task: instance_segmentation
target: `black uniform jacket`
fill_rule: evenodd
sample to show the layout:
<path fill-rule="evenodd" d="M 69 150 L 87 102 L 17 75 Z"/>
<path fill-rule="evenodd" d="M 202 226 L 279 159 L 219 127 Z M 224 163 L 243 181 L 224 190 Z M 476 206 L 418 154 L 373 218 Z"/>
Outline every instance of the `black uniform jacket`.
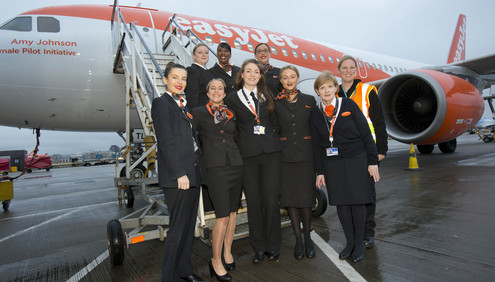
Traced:
<path fill-rule="evenodd" d="M 280 137 L 282 148 L 282 161 L 287 162 L 313 161 L 313 148 L 311 140 L 310 121 L 310 113 L 312 108 L 316 107 L 316 102 L 314 97 L 309 95 L 303 94 L 299 92 L 297 100 L 295 103 L 291 104 L 285 98 L 280 100 L 275 100 L 275 112 L 277 117 L 278 125 L 280 129 Z"/>
<path fill-rule="evenodd" d="M 200 106 L 193 109 L 194 117 L 194 122 L 199 133 L 200 141 L 202 146 L 202 150 L 205 162 L 206 168 L 219 167 L 228 165 L 233 166 L 238 166 L 243 164 L 242 158 L 234 139 L 236 128 L 236 123 L 235 116 L 227 121 L 224 120 L 217 124 L 215 124 L 213 115 L 211 115 L 206 106 Z"/>
<path fill-rule="evenodd" d="M 195 151 L 193 137 L 198 145 L 199 144 L 193 123 L 187 115 L 192 116 L 186 106 L 182 111 L 173 98 L 169 94 L 165 94 L 160 97 L 154 99 L 152 103 L 152 114 L 153 122 L 158 143 L 158 175 L 160 187 L 165 187 L 170 188 L 177 187 L 177 178 L 187 175 L 189 179 L 191 187 L 200 187 L 201 177 L 196 174 L 197 166 L 202 167 L 200 159 Z"/>
<path fill-rule="evenodd" d="M 337 158 L 342 158 L 351 157 L 362 152 L 366 153 L 368 165 L 376 165 L 378 161 L 376 146 L 372 136 L 366 119 L 357 104 L 349 98 L 342 98 L 342 104 L 334 125 L 333 134 L 333 147 L 337 147 L 339 154 Z M 326 156 L 326 148 L 332 147 L 329 138 L 329 133 L 330 123 L 326 123 L 319 105 L 311 110 L 311 131 L 314 150 L 315 168 L 318 174 L 323 174 L 324 170 L 323 160 Z"/>
<path fill-rule="evenodd" d="M 255 156 L 264 153 L 271 153 L 281 151 L 281 147 L 277 130 L 272 119 L 274 118 L 267 107 L 267 102 L 259 103 L 260 125 L 265 127 L 265 134 L 260 135 L 254 134 L 254 128 L 257 124 L 255 116 L 248 107 L 246 107 L 240 99 L 238 94 L 242 95 L 242 89 L 237 92 L 227 96 L 225 102 L 229 108 L 235 112 L 237 116 L 237 142 L 243 158 Z"/>
<path fill-rule="evenodd" d="M 205 105 L 208 103 L 209 99 L 206 94 L 207 92 L 206 86 L 213 77 L 208 71 L 204 69 L 200 66 L 196 64 L 192 64 L 191 66 L 187 67 L 187 83 L 185 91 L 186 96 L 188 105 L 187 106 L 191 109 L 201 105 Z"/>
<path fill-rule="evenodd" d="M 237 91 L 236 84 L 236 79 L 238 74 L 240 70 L 240 68 L 236 66 L 232 66 L 232 76 L 231 76 L 217 63 L 207 71 L 215 78 L 220 78 L 224 80 L 227 86 L 225 90 L 225 94 L 230 94 Z"/>
<path fill-rule="evenodd" d="M 270 69 L 265 73 L 267 86 L 273 97 L 276 97 L 278 93 L 282 91 L 283 88 L 281 84 L 279 74 L 280 76 L 280 68 L 279 68 L 274 67 Z"/>
<path fill-rule="evenodd" d="M 377 93 L 373 90 L 370 90 L 369 97 L 370 105 L 368 110 L 371 121 L 373 125 L 375 131 L 376 143 L 378 154 L 386 155 L 388 148 L 388 135 L 386 129 L 386 125 L 383 113 L 381 104 Z M 358 79 L 355 79 L 352 85 L 347 93 L 348 96 L 345 95 L 342 85 L 340 85 L 339 90 L 338 96 L 343 97 L 350 98 L 349 96 L 354 92 L 357 85 L 362 80 Z"/>

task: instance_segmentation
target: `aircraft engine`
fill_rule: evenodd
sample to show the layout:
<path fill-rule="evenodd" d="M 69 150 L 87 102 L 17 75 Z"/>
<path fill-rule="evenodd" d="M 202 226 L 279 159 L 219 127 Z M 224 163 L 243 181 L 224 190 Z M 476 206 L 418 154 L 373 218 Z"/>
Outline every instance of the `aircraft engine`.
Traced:
<path fill-rule="evenodd" d="M 480 92 L 470 83 L 458 77 L 432 70 L 414 70 L 399 74 L 391 78 L 381 85 L 378 91 L 382 105 L 389 136 L 401 142 L 422 145 L 436 144 L 449 141 L 464 133 L 480 119 L 484 110 L 484 101 Z"/>

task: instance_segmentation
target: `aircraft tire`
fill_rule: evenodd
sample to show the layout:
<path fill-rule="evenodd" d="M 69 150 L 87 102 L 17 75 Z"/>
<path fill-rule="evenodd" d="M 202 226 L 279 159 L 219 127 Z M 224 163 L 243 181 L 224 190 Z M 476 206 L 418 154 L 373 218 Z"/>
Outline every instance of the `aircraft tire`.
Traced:
<path fill-rule="evenodd" d="M 328 203 L 327 198 L 325 193 L 322 189 L 318 189 L 316 186 L 316 198 L 315 203 L 312 208 L 312 216 L 314 217 L 318 217 L 325 213 L 326 209 L 327 211 Z"/>
<path fill-rule="evenodd" d="M 120 265 L 123 263 L 125 255 L 124 248 L 125 244 L 124 240 L 124 236 L 120 222 L 115 219 L 108 222 L 107 227 L 107 239 L 109 255 L 112 263 L 115 266 Z"/>
<path fill-rule="evenodd" d="M 485 143 L 489 143 L 493 140 L 488 137 L 484 137 L 483 140 Z"/>
<path fill-rule="evenodd" d="M 432 153 L 434 149 L 434 145 L 430 144 L 431 145 L 418 145 L 416 146 L 418 150 L 421 154 L 430 154 Z"/>
<path fill-rule="evenodd" d="M 28 168 L 27 173 L 31 173 L 32 171 L 33 170 L 29 169 Z"/>
<path fill-rule="evenodd" d="M 138 164 L 132 171 L 131 169 L 130 175 L 131 179 L 137 179 L 144 178 L 145 176 L 146 169 L 143 164 Z M 126 177 L 125 166 L 121 169 L 120 173 L 120 177 Z"/>
<path fill-rule="evenodd" d="M 451 140 L 441 143 L 438 144 L 438 146 L 441 152 L 444 153 L 452 153 L 456 150 L 457 142 L 455 138 Z"/>
<path fill-rule="evenodd" d="M 124 191 L 124 202 L 126 206 L 126 207 L 131 208 L 133 207 L 135 198 L 134 195 L 133 191 L 131 187 L 126 187 Z"/>

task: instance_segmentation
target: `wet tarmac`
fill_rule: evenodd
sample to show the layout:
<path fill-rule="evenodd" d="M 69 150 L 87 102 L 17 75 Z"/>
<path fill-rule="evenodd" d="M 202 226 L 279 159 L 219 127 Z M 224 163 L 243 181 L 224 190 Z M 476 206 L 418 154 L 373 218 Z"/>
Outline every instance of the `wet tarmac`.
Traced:
<path fill-rule="evenodd" d="M 380 167 L 382 180 L 377 184 L 377 203 L 375 248 L 367 250 L 363 261 L 356 263 L 338 260 L 338 252 L 344 247 L 345 239 L 334 207 L 330 206 L 321 217 L 313 219 L 313 239 L 317 245 L 317 258 L 298 261 L 293 257 L 294 241 L 290 227 L 283 228 L 281 256 L 278 261 L 267 261 L 255 266 L 251 261 L 252 252 L 247 238 L 234 241 L 233 251 L 237 266 L 231 273 L 235 281 L 495 281 L 495 207 L 495 143 L 483 143 L 474 134 L 459 137 L 457 151 L 451 154 L 441 154 L 437 147 L 431 155 L 416 155 L 420 170 L 408 171 L 409 146 L 391 141 L 389 154 Z M 118 205 L 116 190 L 113 185 L 115 166 L 102 166 L 53 169 L 49 172 L 39 170 L 14 181 L 14 197 L 8 211 L 0 212 L 0 281 L 159 281 L 163 254 L 163 242 L 154 240 L 136 244 L 125 250 L 125 260 L 121 266 L 113 266 L 108 258 L 106 226 L 109 220 L 120 218 L 148 204 L 143 200 L 137 200 L 133 208 Z M 199 240 L 195 240 L 193 254 L 194 271 L 208 281 L 215 281 L 209 277 L 208 262 L 211 255 L 211 248 Z"/>

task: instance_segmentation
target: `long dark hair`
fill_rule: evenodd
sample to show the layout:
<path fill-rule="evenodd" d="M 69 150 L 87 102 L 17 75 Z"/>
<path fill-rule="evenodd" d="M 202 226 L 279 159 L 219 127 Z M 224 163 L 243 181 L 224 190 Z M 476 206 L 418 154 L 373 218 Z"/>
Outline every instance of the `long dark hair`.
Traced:
<path fill-rule="evenodd" d="M 244 79 L 242 78 L 242 74 L 245 70 L 246 65 L 251 63 L 256 65 L 260 72 L 260 79 L 257 84 L 257 94 L 258 100 L 262 101 L 261 94 L 264 94 L 265 99 L 268 103 L 267 109 L 271 112 L 274 110 L 273 94 L 267 89 L 266 82 L 265 74 L 262 67 L 259 62 L 255 59 L 249 59 L 244 61 L 237 75 L 236 82 L 237 89 L 242 89 L 244 85 Z"/>

